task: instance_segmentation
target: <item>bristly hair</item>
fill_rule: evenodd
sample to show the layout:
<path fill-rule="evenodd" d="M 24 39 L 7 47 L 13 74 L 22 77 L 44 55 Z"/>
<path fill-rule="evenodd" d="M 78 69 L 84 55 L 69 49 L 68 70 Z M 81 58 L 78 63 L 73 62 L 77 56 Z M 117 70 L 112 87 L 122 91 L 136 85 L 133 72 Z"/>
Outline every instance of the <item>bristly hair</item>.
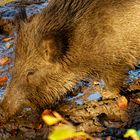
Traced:
<path fill-rule="evenodd" d="M 58 31 L 63 30 L 67 30 L 68 27 L 70 29 L 72 25 L 74 19 L 76 19 L 82 15 L 87 9 L 88 6 L 94 1 L 92 0 L 76 0 L 78 1 L 70 0 L 51 0 L 48 5 L 48 7 L 44 9 L 42 13 L 38 15 L 35 19 L 36 22 L 38 22 L 37 25 L 38 27 L 42 27 L 41 29 L 39 28 L 39 32 L 43 32 L 45 33 Z M 46 27 L 48 28 L 45 28 Z"/>
<path fill-rule="evenodd" d="M 21 7 L 20 9 L 19 7 L 19 10 L 14 19 L 14 22 L 15 24 L 18 31 L 22 25 L 21 24 L 27 21 L 27 16 L 25 7 Z"/>

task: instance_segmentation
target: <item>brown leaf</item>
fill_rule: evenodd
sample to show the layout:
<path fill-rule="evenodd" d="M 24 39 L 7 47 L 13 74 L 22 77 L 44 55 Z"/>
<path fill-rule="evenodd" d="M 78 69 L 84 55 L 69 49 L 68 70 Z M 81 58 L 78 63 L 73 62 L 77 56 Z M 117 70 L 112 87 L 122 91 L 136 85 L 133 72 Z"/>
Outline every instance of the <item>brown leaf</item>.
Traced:
<path fill-rule="evenodd" d="M 109 136 L 105 138 L 107 139 L 105 140 L 111 140 L 111 136 Z"/>
<path fill-rule="evenodd" d="M 52 111 L 48 109 L 47 109 L 43 111 L 42 115 L 52 115 Z"/>
<path fill-rule="evenodd" d="M 0 58 L 0 65 L 4 65 L 8 63 L 9 63 L 9 58 L 7 57 L 3 57 L 5 58 Z"/>
<path fill-rule="evenodd" d="M 14 136 L 18 135 L 17 134 L 17 130 L 16 129 L 12 129 L 11 131 L 11 135 Z"/>
<path fill-rule="evenodd" d="M 12 45 L 11 43 L 10 45 L 9 41 L 7 44 L 6 42 L 6 48 L 9 49 Z"/>
<path fill-rule="evenodd" d="M 7 37 L 9 38 L 4 38 L 3 41 L 6 42 L 12 39 L 11 37 Z"/>
<path fill-rule="evenodd" d="M 37 129 L 41 129 L 42 128 L 42 124 L 36 124 L 32 126 L 34 127 L 33 128 Z"/>
<path fill-rule="evenodd" d="M 128 89 L 131 91 L 138 90 L 140 90 L 140 78 L 135 81 L 130 85 L 129 85 Z"/>
<path fill-rule="evenodd" d="M 131 100 L 131 101 L 135 103 L 140 105 L 140 98 L 134 98 L 129 100 Z"/>

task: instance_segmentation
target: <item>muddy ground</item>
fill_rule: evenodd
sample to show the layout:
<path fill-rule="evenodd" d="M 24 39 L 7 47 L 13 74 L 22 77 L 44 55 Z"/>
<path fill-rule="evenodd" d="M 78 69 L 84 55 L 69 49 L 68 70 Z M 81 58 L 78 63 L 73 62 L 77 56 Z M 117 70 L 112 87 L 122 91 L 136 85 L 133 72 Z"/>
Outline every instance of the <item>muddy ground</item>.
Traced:
<path fill-rule="evenodd" d="M 88 133 L 93 136 L 98 136 L 104 139 L 108 136 L 111 136 L 111 139 L 118 140 L 124 139 L 123 135 L 128 128 L 134 128 L 138 130 L 140 129 L 140 100 L 139 102 L 140 94 L 140 78 L 140 68 L 138 67 L 134 70 L 129 71 L 129 75 L 124 84 L 128 87 L 124 90 L 120 96 L 112 96 L 106 88 L 105 84 L 102 80 L 98 81 L 94 81 L 94 79 L 87 78 L 80 81 L 75 86 L 72 91 L 70 91 L 65 99 L 59 103 L 56 104 L 52 110 L 59 112 L 64 118 L 72 123 L 76 126 L 77 130 L 82 130 Z M 26 10 L 29 17 L 39 12 L 47 6 L 47 1 L 43 0 L 33 1 L 34 0 L 27 1 L 24 0 L 23 3 L 17 2 L 10 3 L 0 7 L 0 59 L 7 57 L 8 59 L 7 63 L 0 65 L 0 77 L 7 76 L 8 80 L 1 84 L 0 93 L 1 100 L 7 83 L 10 79 L 9 69 L 14 66 L 14 48 L 15 50 L 14 42 L 14 38 L 15 34 L 14 29 L 14 16 L 18 11 L 20 7 L 26 7 Z M 0 140 L 30 140 L 47 139 L 47 136 L 51 128 L 45 125 L 41 118 L 41 114 L 38 114 L 29 108 L 25 108 L 21 113 L 12 120 L 5 124 L 0 123 Z M 123 99 L 126 99 L 128 103 L 126 105 Z M 4 40 L 10 36 L 10 40 Z M 104 95 L 105 99 L 101 96 Z"/>

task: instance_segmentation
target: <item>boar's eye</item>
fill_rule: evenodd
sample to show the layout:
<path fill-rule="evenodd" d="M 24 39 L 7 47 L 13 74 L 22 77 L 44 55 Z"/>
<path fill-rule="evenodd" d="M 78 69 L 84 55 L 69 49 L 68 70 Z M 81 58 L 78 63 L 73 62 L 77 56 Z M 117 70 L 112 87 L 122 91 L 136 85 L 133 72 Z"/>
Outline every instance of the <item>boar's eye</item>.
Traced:
<path fill-rule="evenodd" d="M 27 74 L 27 76 L 33 75 L 34 73 L 34 71 L 29 71 Z"/>
<path fill-rule="evenodd" d="M 27 76 L 27 80 L 29 83 L 29 79 L 34 75 L 35 71 L 36 70 L 28 70 L 26 76 Z"/>

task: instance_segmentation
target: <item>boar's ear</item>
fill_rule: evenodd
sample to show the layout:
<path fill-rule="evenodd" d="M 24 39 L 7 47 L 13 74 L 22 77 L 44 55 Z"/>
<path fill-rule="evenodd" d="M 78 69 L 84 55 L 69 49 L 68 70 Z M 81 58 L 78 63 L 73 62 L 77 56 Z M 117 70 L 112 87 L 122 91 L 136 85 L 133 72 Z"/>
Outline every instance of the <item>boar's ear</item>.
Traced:
<path fill-rule="evenodd" d="M 47 60 L 49 62 L 53 63 L 57 62 L 65 55 L 67 48 L 68 44 L 67 46 L 67 41 L 65 36 L 62 36 L 60 37 L 56 35 L 51 35 L 47 36 L 44 40 L 43 38 L 42 45 L 42 49 L 44 50 L 43 55 L 46 61 Z"/>
<path fill-rule="evenodd" d="M 16 15 L 14 20 L 15 22 L 17 32 L 18 31 L 19 31 L 23 24 L 24 23 L 27 21 L 27 17 L 26 10 L 23 6 L 23 8 L 20 8 L 19 11 Z"/>

